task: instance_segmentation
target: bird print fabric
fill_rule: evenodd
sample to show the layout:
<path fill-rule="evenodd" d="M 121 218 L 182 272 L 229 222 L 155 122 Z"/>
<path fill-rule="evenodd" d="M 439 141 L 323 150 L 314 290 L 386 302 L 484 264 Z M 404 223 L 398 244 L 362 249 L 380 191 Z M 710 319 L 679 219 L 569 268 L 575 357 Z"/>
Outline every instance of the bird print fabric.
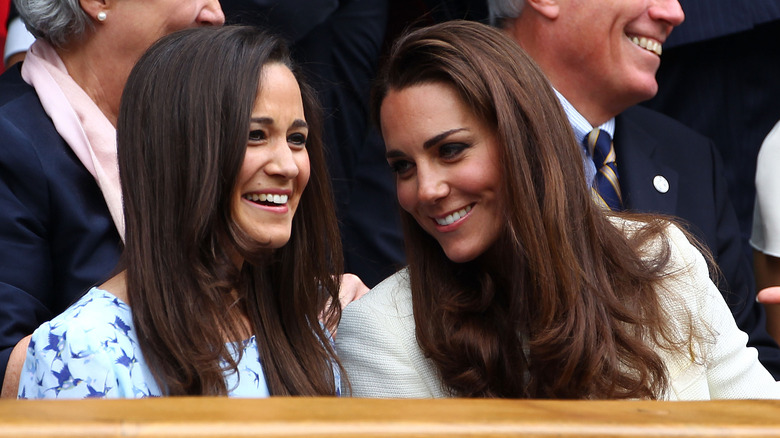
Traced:
<path fill-rule="evenodd" d="M 31 338 L 21 376 L 18 397 L 25 399 L 60 398 L 74 399 L 87 398 L 138 398 L 160 396 L 164 394 L 155 382 L 141 352 L 134 329 L 129 306 L 110 293 L 97 288 L 92 289 L 63 313 L 38 328 Z M 269 395 L 254 335 L 249 339 L 228 346 L 233 356 L 237 357 L 237 348 L 244 349 L 237 373 L 226 373 L 226 382 L 230 397 L 265 397 Z"/>

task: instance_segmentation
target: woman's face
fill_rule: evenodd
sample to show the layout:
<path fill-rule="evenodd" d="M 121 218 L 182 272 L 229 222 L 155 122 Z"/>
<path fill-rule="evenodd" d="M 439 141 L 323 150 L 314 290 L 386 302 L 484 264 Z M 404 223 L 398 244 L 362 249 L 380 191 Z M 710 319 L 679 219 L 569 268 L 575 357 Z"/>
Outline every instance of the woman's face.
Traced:
<path fill-rule="evenodd" d="M 290 70 L 282 64 L 275 63 L 264 66 L 260 81 L 260 91 L 256 98 L 252 113 L 245 157 L 237 179 L 233 203 L 233 219 L 249 236 L 264 247 L 275 249 L 285 245 L 290 239 L 293 217 L 310 174 L 309 159 L 306 144 L 308 129 L 304 114 L 301 92 L 296 79 Z"/>
<path fill-rule="evenodd" d="M 124 0 L 112 3 L 111 8 L 105 10 L 107 14 L 106 22 L 96 23 L 98 27 L 110 26 L 114 28 L 114 34 L 123 36 L 123 38 L 114 38 L 113 44 L 118 45 L 112 50 L 123 51 L 132 59 L 138 58 L 158 39 L 169 34 L 182 29 L 206 25 L 224 25 L 225 18 L 218 0 Z"/>
<path fill-rule="evenodd" d="M 386 158 L 396 174 L 397 194 L 400 205 L 417 220 L 420 226 L 437 240 L 450 260 L 457 263 L 469 262 L 481 255 L 498 239 L 504 219 L 501 191 L 502 180 L 500 168 L 498 143 L 489 128 L 475 116 L 460 98 L 453 87 L 445 83 L 433 82 L 390 91 L 382 103 L 380 114 L 382 132 L 386 145 Z"/>

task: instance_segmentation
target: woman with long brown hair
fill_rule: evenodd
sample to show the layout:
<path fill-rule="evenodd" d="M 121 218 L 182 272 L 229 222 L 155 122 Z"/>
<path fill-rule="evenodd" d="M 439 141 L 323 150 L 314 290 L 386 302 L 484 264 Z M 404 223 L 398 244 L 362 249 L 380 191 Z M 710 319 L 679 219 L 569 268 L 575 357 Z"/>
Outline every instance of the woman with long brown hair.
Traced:
<path fill-rule="evenodd" d="M 706 259 L 669 220 L 653 216 L 606 212 L 595 204 L 585 186 L 580 151 L 556 96 L 540 70 L 518 46 L 499 31 L 478 23 L 453 21 L 414 31 L 396 41 L 375 90 L 373 112 L 385 139 L 387 160 L 395 173 L 409 265 L 345 308 L 336 347 L 349 376 L 353 395 L 373 397 L 484 397 L 606 399 L 616 398 L 683 399 L 780 397 L 778 385 L 757 360 L 755 351 L 745 347 L 746 335 L 738 330 L 716 286 L 710 281 Z"/>
<path fill-rule="evenodd" d="M 124 236 L 121 191 L 117 167 L 116 124 L 123 87 L 134 64 L 156 40 L 177 30 L 201 26 L 221 26 L 225 19 L 218 0 L 125 0 L 118 2 L 67 0 L 21 0 L 13 2 L 25 26 L 37 40 L 27 51 L 23 62 L 9 67 L 0 77 L 0 237 L 0 378 L 3 385 L 2 396 L 16 396 L 17 369 L 8 366 L 11 350 L 41 324 L 67 309 L 87 289 L 108 280 L 120 257 Z"/>
<path fill-rule="evenodd" d="M 281 40 L 248 26 L 185 30 L 162 39 L 143 56 L 130 74 L 121 104 L 117 130 L 120 173 L 126 225 L 126 245 L 120 274 L 90 291 L 64 313 L 39 328 L 32 337 L 19 385 L 20 398 L 135 397 L 167 395 L 225 395 L 260 397 L 270 395 L 337 395 L 340 374 L 327 327 L 334 327 L 341 313 L 338 295 L 341 266 L 339 237 L 323 154 L 318 110 L 312 91 L 302 83 Z"/>

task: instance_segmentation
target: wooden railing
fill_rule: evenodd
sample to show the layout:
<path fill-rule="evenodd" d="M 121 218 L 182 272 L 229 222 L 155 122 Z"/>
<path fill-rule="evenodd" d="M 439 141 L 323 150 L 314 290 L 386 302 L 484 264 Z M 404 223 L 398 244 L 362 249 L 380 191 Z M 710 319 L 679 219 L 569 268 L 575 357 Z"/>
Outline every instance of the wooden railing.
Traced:
<path fill-rule="evenodd" d="M 492 437 L 518 436 L 533 437 L 780 437 L 780 401 L 653 402 L 501 400 L 383 400 L 312 398 L 231 399 L 222 398 L 167 398 L 163 399 L 129 400 L 29 401 L 0 400 L 0 437 L 254 437 L 353 437 L 362 436 L 385 437 L 394 436 L 417 437 Z"/>

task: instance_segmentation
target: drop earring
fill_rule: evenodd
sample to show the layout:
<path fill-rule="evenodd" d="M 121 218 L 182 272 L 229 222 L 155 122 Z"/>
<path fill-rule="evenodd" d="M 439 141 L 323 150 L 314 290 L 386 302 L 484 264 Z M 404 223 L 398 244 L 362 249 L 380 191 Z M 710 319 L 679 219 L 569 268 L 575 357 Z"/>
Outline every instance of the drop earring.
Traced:
<path fill-rule="evenodd" d="M 101 11 L 97 13 L 97 20 L 101 22 L 105 21 L 107 17 L 107 14 L 103 11 Z"/>

